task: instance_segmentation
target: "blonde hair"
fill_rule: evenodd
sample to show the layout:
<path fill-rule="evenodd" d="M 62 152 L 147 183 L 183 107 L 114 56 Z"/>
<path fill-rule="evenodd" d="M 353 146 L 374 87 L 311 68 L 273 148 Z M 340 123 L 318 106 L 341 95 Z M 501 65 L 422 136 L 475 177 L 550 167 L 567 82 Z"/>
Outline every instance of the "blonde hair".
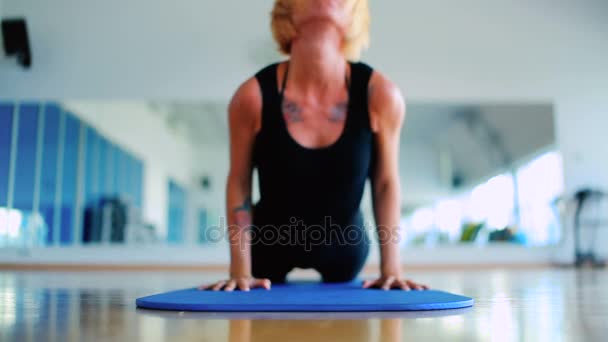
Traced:
<path fill-rule="evenodd" d="M 367 0 L 347 0 L 347 5 L 352 5 L 352 22 L 346 33 L 346 41 L 343 52 L 346 58 L 353 61 L 358 61 L 363 50 L 369 47 L 370 37 L 369 33 L 370 21 L 369 6 Z M 271 28 L 273 36 L 278 45 L 279 51 L 288 56 L 291 52 L 291 48 L 292 42 L 296 35 L 296 30 L 292 21 L 292 13 L 294 0 L 276 0 L 271 15 Z"/>

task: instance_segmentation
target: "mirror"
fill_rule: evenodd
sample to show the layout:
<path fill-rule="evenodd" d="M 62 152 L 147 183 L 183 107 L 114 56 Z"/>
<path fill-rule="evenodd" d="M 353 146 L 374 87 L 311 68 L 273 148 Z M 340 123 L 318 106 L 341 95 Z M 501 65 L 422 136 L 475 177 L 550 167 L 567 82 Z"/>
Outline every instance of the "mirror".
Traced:
<path fill-rule="evenodd" d="M 122 244 L 170 244 L 212 245 L 222 234 L 212 228 L 222 224 L 225 179 L 228 171 L 228 132 L 225 103 L 122 101 L 95 102 L 87 101 L 4 103 L 0 106 L 3 130 L 1 147 L 3 155 L 0 171 L 11 186 L 0 188 L 0 221 L 5 223 L 0 233 L 1 242 L 6 245 Z M 561 157 L 555 143 L 553 108 L 550 103 L 507 104 L 495 103 L 414 103 L 410 103 L 400 145 L 400 176 L 402 184 L 402 213 L 403 245 L 424 246 L 466 243 L 511 243 L 529 246 L 557 244 L 561 236 L 556 204 L 563 190 Z M 371 199 L 367 193 L 361 207 L 368 222 L 373 223 Z M 254 181 L 254 202 L 257 197 L 257 187 Z"/>

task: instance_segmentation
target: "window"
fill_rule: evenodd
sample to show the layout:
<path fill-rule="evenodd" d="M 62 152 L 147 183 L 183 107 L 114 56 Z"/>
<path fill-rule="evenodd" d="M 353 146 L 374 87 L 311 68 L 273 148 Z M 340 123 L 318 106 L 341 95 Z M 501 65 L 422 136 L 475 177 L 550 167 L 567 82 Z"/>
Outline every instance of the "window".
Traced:
<path fill-rule="evenodd" d="M 514 202 L 514 182 L 512 176 L 504 174 L 494 177 L 487 182 L 477 187 L 473 190 L 471 198 L 472 210 L 472 217 L 474 222 L 486 222 L 487 227 L 491 229 L 503 229 L 513 223 L 512 221 L 515 203 Z"/>
<path fill-rule="evenodd" d="M 563 169 L 561 156 L 556 152 L 550 152 L 539 157 L 521 168 L 517 173 L 520 208 L 520 226 L 527 236 L 530 244 L 535 245 L 543 245 L 557 243 L 561 237 L 561 232 L 557 215 L 554 209 L 554 201 L 562 194 L 564 189 L 563 176 Z"/>
<path fill-rule="evenodd" d="M 451 241 L 458 241 L 463 232 L 463 225 L 481 223 L 488 233 L 510 228 L 506 240 L 523 244 L 539 246 L 557 243 L 561 237 L 559 220 L 553 203 L 563 191 L 563 173 L 561 156 L 556 152 L 550 152 L 541 155 L 518 169 L 514 175 L 508 173 L 498 175 L 462 194 L 452 197 L 441 199 L 432 206 L 419 208 L 402 220 L 404 242 L 417 244 L 436 240 L 440 242 Z"/>

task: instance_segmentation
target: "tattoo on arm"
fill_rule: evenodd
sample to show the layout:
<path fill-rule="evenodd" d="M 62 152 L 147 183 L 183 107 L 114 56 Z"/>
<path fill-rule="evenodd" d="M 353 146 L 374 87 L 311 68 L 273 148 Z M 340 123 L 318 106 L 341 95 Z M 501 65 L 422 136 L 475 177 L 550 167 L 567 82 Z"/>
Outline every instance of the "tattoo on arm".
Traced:
<path fill-rule="evenodd" d="M 290 123 L 295 123 L 303 121 L 302 114 L 302 110 L 296 102 L 289 99 L 285 96 L 282 106 L 283 111 L 286 121 Z"/>
<path fill-rule="evenodd" d="M 329 121 L 336 123 L 339 123 L 345 121 L 347 114 L 348 106 L 348 102 L 340 102 L 332 108 L 330 115 Z"/>
<path fill-rule="evenodd" d="M 251 197 L 250 196 L 245 199 L 245 200 L 240 206 L 233 209 L 233 212 L 236 213 L 243 211 L 250 211 L 252 207 L 251 201 Z"/>
<path fill-rule="evenodd" d="M 251 197 L 247 197 L 244 202 L 240 206 L 233 209 L 233 213 L 235 218 L 236 224 L 240 226 L 247 226 L 251 224 L 251 212 L 252 206 L 251 201 Z"/>

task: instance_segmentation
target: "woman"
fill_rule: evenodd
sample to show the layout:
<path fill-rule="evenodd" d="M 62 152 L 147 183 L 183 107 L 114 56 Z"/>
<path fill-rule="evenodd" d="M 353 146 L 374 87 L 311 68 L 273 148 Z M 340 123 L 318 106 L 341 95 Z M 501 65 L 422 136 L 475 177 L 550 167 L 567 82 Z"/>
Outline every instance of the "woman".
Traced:
<path fill-rule="evenodd" d="M 293 268 L 312 268 L 318 271 L 325 282 L 342 282 L 354 280 L 361 270 L 368 255 L 369 243 L 359 208 L 365 182 L 369 178 L 372 184 L 374 213 L 381 249 L 381 275 L 377 280 L 363 282 L 365 288 L 421 290 L 427 287 L 405 279 L 401 272 L 398 241 L 400 210 L 400 188 L 398 168 L 398 153 L 400 132 L 405 113 L 404 101 L 397 87 L 381 74 L 362 63 L 348 62 L 357 59 L 369 40 L 369 11 L 367 0 L 276 0 L 272 15 L 272 31 L 281 51 L 290 57 L 288 61 L 269 66 L 244 83 L 235 94 L 229 107 L 230 139 L 230 171 L 227 183 L 227 207 L 231 253 L 230 278 L 201 288 L 219 291 L 247 290 L 258 287 L 270 289 L 272 283 L 282 283 Z M 253 207 L 250 200 L 252 171 L 255 167 L 259 171 L 260 201 Z"/>

